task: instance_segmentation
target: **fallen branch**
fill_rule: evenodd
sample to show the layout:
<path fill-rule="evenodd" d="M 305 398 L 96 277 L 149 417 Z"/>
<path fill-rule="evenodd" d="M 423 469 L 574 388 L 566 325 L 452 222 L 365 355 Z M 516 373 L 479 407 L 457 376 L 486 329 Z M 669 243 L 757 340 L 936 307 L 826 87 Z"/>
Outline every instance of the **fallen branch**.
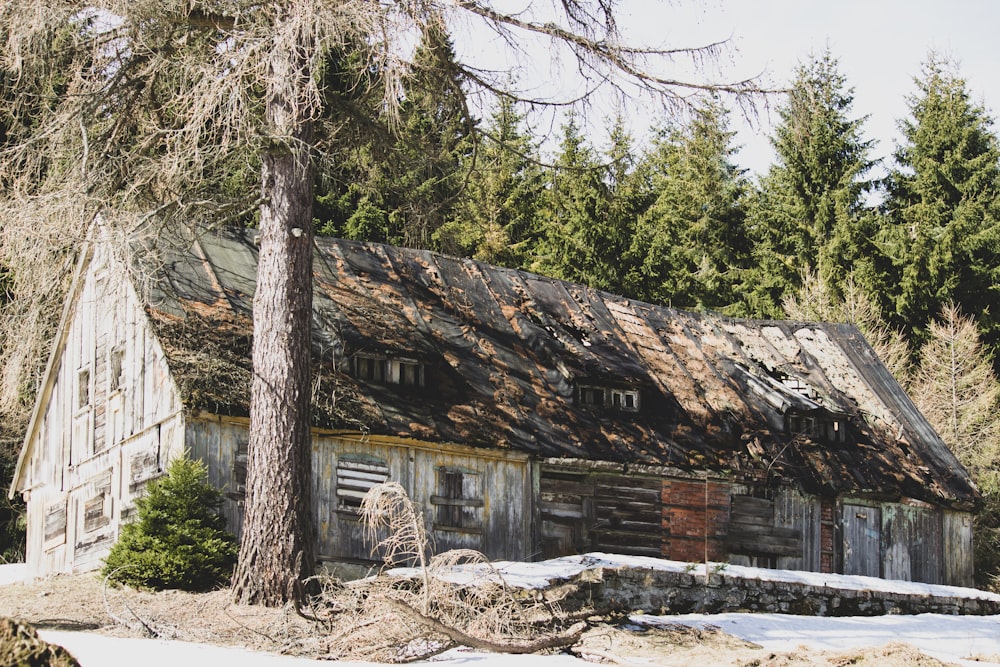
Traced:
<path fill-rule="evenodd" d="M 477 638 L 423 614 L 406 603 L 397 599 L 386 597 L 385 601 L 398 611 L 429 628 L 434 632 L 444 635 L 456 643 L 477 649 L 501 653 L 520 654 L 534 653 L 542 650 L 570 646 L 576 643 L 588 625 L 584 622 L 580 622 L 571 627 L 567 634 L 544 637 L 538 640 L 523 644 L 513 643 L 498 643 Z"/>
<path fill-rule="evenodd" d="M 117 572 L 129 566 L 122 566 L 109 573 L 104 577 L 103 592 L 103 599 L 106 613 L 117 623 L 127 628 L 133 629 L 133 625 L 112 612 L 107 593 L 109 581 Z M 129 606 L 127 602 L 121 601 L 127 611 L 137 620 L 148 635 L 153 638 L 158 638 L 162 637 L 161 633 L 154 629 L 151 624 L 141 617 Z"/>

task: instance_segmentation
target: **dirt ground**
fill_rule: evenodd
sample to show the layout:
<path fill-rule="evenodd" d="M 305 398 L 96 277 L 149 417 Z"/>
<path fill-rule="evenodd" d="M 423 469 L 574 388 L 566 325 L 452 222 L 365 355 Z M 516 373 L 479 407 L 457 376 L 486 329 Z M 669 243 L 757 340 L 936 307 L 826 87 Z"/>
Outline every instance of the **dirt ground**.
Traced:
<path fill-rule="evenodd" d="M 86 630 L 114 636 L 133 637 L 159 636 L 163 638 L 244 647 L 255 650 L 330 659 L 330 641 L 323 629 L 297 615 L 292 608 L 274 609 L 233 605 L 226 589 L 201 595 L 174 591 L 151 593 L 119 588 L 107 588 L 95 574 L 57 577 L 33 583 L 0 586 L 0 615 L 23 620 L 41 629 Z M 640 632 L 595 622 L 571 650 L 580 657 L 600 663 L 640 667 L 655 665 L 670 667 L 695 664 L 740 667 L 772 667 L 829 666 L 934 667 L 946 664 L 903 644 L 841 652 L 821 652 L 803 648 L 787 653 L 775 653 L 715 629 L 695 629 L 680 625 Z"/>

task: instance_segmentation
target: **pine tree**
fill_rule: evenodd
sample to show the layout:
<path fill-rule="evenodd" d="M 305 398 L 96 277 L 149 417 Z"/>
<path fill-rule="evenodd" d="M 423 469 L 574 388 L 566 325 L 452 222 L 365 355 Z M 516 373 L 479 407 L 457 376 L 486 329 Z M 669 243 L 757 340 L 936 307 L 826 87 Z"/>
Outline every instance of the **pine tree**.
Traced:
<path fill-rule="evenodd" d="M 466 156 L 463 171 L 468 174 L 468 183 L 454 209 L 452 218 L 436 233 L 435 244 L 446 253 L 467 256 L 494 264 L 516 268 L 526 268 L 534 258 L 540 237 L 539 209 L 544 193 L 544 182 L 535 146 L 523 127 L 523 120 L 510 99 L 502 98 L 495 111 L 478 152 Z"/>
<path fill-rule="evenodd" d="M 327 176 L 332 182 L 318 198 L 321 233 L 416 248 L 434 248 L 434 234 L 450 218 L 465 184 L 465 158 L 472 148 L 471 141 L 472 128 L 461 90 L 455 80 L 460 78 L 451 41 L 440 25 L 428 25 L 416 49 L 409 75 L 404 78 L 399 109 L 394 118 L 376 111 L 385 101 L 362 96 L 352 89 L 341 92 L 377 120 L 356 136 L 356 146 L 340 161 L 327 167 Z M 331 120 L 342 123 L 351 120 L 350 115 L 341 113 Z M 350 72 L 350 76 L 369 76 L 363 72 Z M 356 114 L 357 110 L 346 104 L 348 111 Z"/>
<path fill-rule="evenodd" d="M 977 577 L 983 584 L 986 577 L 1000 573 L 1000 438 L 1000 383 L 996 376 L 990 356 L 983 348 L 975 321 L 962 313 L 957 305 L 949 302 L 944 305 L 938 318 L 929 324 L 928 339 L 921 349 L 919 367 L 911 387 L 914 402 L 970 474 L 984 496 L 984 508 L 977 516 L 975 527 L 976 565 Z"/>
<path fill-rule="evenodd" d="M 235 536 L 225 530 L 225 518 L 218 512 L 222 502 L 222 492 L 207 483 L 207 469 L 201 461 L 179 457 L 170 464 L 166 476 L 148 483 L 145 495 L 136 500 L 137 521 L 123 525 L 119 538 L 106 558 L 102 572 L 113 580 L 142 588 L 205 591 L 227 583 L 236 562 L 237 544 Z"/>
<path fill-rule="evenodd" d="M 748 246 L 744 224 L 744 200 L 748 185 L 743 173 L 734 163 L 733 132 L 728 129 L 728 114 L 718 101 L 710 100 L 697 109 L 691 122 L 662 131 L 643 170 L 648 172 L 654 202 L 641 214 L 629 253 L 632 269 L 628 280 L 629 293 L 639 298 L 686 308 L 723 310 L 731 308 L 738 298 L 733 290 L 741 271 L 746 266 Z"/>
<path fill-rule="evenodd" d="M 877 219 L 865 211 L 865 196 L 874 186 L 866 176 L 874 164 L 867 156 L 871 143 L 861 138 L 864 120 L 850 117 L 853 93 L 829 51 L 798 67 L 787 101 L 778 109 L 779 121 L 772 141 L 778 160 L 760 182 L 760 191 L 749 211 L 749 225 L 753 232 L 755 270 L 748 272 L 745 283 L 747 310 L 756 315 L 779 316 L 781 301 L 799 287 L 803 271 L 816 271 L 833 290 L 839 290 L 844 281 L 863 264 L 866 277 L 876 270 L 871 265 L 878 252 L 868 241 L 876 230 Z"/>
<path fill-rule="evenodd" d="M 587 144 L 575 115 L 570 115 L 562 129 L 563 135 L 554 167 L 549 170 L 549 186 L 542 212 L 544 237 L 539 248 L 539 256 L 531 268 L 538 273 L 599 288 L 610 289 L 617 281 L 619 255 L 616 259 L 608 250 L 614 240 L 608 236 L 605 224 L 609 218 L 610 194 L 606 181 L 607 167 L 600 159 L 597 152 Z"/>
<path fill-rule="evenodd" d="M 993 349 L 1000 340 L 1000 305 L 996 298 L 996 286 L 1000 280 L 1000 212 L 1000 149 L 986 109 L 972 102 L 965 83 L 951 64 L 932 55 L 917 83 L 918 93 L 909 100 L 911 117 L 900 124 L 904 140 L 895 153 L 896 168 L 890 174 L 887 209 L 894 228 L 895 252 L 898 259 L 898 274 L 890 284 L 899 325 L 918 333 L 949 300 L 968 313 L 975 313 L 986 344 Z"/>

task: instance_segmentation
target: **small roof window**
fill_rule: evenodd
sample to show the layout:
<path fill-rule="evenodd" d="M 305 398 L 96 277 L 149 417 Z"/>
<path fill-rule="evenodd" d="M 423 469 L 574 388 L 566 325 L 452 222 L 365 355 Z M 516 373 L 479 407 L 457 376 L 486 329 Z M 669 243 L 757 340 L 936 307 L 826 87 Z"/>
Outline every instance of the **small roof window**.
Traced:
<path fill-rule="evenodd" d="M 847 420 L 837 415 L 820 412 L 805 414 L 790 412 L 786 418 L 786 430 L 791 435 L 804 435 L 812 439 L 832 444 L 846 442 Z"/>
<path fill-rule="evenodd" d="M 607 387 L 596 385 L 581 385 L 577 387 L 576 402 L 578 406 L 626 412 L 638 412 L 640 405 L 640 392 L 637 388 Z"/>
<path fill-rule="evenodd" d="M 424 365 L 415 359 L 403 358 L 395 358 L 365 353 L 359 353 L 353 356 L 351 364 L 351 374 L 355 377 L 366 382 L 380 384 L 394 384 L 406 386 L 420 387 L 424 386 L 425 378 L 425 370 Z"/>

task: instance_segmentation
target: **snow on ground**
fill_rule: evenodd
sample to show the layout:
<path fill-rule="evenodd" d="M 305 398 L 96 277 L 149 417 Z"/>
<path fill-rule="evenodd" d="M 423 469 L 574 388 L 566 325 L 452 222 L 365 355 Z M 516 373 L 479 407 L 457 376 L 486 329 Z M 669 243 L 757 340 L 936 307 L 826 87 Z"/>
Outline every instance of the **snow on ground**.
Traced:
<path fill-rule="evenodd" d="M 729 613 L 709 615 L 652 616 L 638 615 L 632 618 L 637 622 L 649 625 L 679 623 L 694 626 L 710 625 L 775 652 L 788 652 L 802 645 L 813 649 L 838 651 L 902 641 L 940 659 L 973 667 L 1000 666 L 1000 662 L 974 662 L 966 659 L 977 655 L 1000 661 L 1000 616 L 889 615 L 878 617 L 853 617 L 827 618 L 783 615 Z M 173 667 L 178 664 L 238 664 L 242 667 L 317 667 L 321 661 L 245 651 L 238 649 L 174 641 L 114 638 L 93 633 L 42 630 L 41 637 L 66 647 L 84 667 Z M 549 581 L 570 576 L 587 567 L 632 565 L 637 567 L 676 568 L 696 573 L 689 564 L 656 559 L 599 554 L 588 554 L 539 563 L 497 563 L 509 584 L 538 587 Z M 994 598 L 999 596 L 975 590 L 857 577 L 727 566 L 724 571 L 727 575 L 798 581 L 815 585 L 835 585 L 872 590 Z M 512 656 L 453 650 L 435 659 L 436 667 L 515 667 L 548 667 L 593 667 L 593 664 L 565 655 L 543 656 Z M 0 584 L 23 581 L 27 572 L 22 565 L 0 565 Z M 340 667 L 348 667 L 367 663 L 339 663 Z"/>
<path fill-rule="evenodd" d="M 469 582 L 474 574 L 481 576 L 491 567 L 501 573 L 507 585 L 529 589 L 542 588 L 557 580 L 570 578 L 589 568 L 603 567 L 614 568 L 627 566 L 665 571 L 684 572 L 697 576 L 704 575 L 706 565 L 648 557 L 601 553 L 589 553 L 536 562 L 495 562 L 490 565 L 460 566 L 454 567 L 445 579 L 458 583 Z M 738 566 L 725 563 L 708 563 L 708 569 L 711 574 L 722 574 L 727 576 L 790 583 L 798 583 L 820 587 L 826 586 L 850 590 L 950 597 L 960 597 L 1000 601 L 1000 595 L 970 588 L 891 580 L 863 576 L 831 574 Z M 399 568 L 391 572 L 402 575 L 413 575 L 416 571 L 410 568 Z"/>
<path fill-rule="evenodd" d="M 963 659 L 978 655 L 1000 661 L 1000 616 L 950 616 L 935 614 L 909 615 L 889 615 L 874 617 L 817 617 L 774 614 L 753 614 L 725 613 L 712 615 L 694 614 L 675 616 L 636 616 L 632 619 L 643 624 L 678 623 L 694 626 L 715 626 L 728 633 L 777 652 L 788 652 L 802 645 L 815 649 L 837 651 L 854 648 L 880 646 L 890 642 L 901 642 L 909 644 L 940 660 L 978 666 L 1000 665 L 1000 662 L 974 662 Z"/>
<path fill-rule="evenodd" d="M 963 617 L 938 615 L 826 618 L 765 614 L 722 614 L 635 618 L 644 622 L 682 623 L 695 626 L 714 625 L 733 635 L 761 645 L 769 651 L 786 652 L 802 646 L 820 650 L 840 651 L 854 648 L 879 646 L 892 642 L 908 643 L 941 660 L 974 667 L 987 667 L 998 663 L 965 660 L 974 656 L 1000 656 L 1000 617 Z M 179 664 L 201 665 L 210 664 L 246 667 L 315 667 L 331 663 L 302 658 L 252 652 L 238 649 L 174 641 L 113 638 L 93 633 L 44 630 L 39 634 L 48 641 L 64 646 L 85 667 L 175 667 Z M 595 667 L 590 663 L 565 654 L 547 656 L 487 654 L 454 649 L 434 659 L 435 667 Z M 372 664 L 340 662 L 338 667 Z"/>
<path fill-rule="evenodd" d="M 0 585 L 6 585 L 14 583 L 19 583 L 25 581 L 28 577 L 28 571 L 25 563 L 0 564 Z"/>

